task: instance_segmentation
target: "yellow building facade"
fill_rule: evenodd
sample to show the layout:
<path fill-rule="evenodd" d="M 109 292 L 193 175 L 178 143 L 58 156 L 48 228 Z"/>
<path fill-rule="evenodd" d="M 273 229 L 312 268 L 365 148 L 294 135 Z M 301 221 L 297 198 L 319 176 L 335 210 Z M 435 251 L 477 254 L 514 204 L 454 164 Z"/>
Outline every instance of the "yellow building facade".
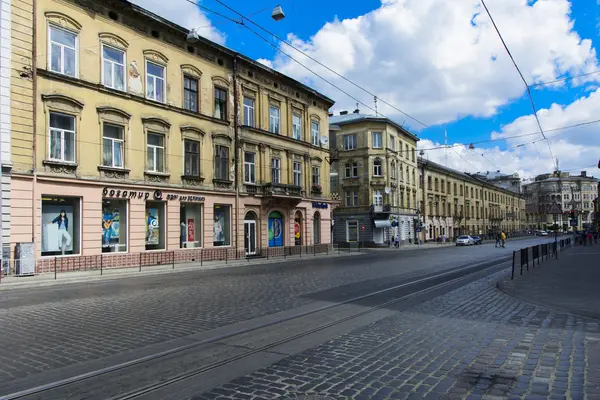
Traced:
<path fill-rule="evenodd" d="M 13 133 L 19 146 L 33 151 L 32 164 L 13 171 L 14 188 L 20 196 L 31 199 L 13 207 L 12 215 L 20 229 L 12 235 L 12 243 L 33 241 L 43 269 L 56 257 L 111 255 L 114 263 L 127 264 L 140 253 L 176 251 L 177 262 L 195 258 L 193 248 L 217 248 L 233 254 L 258 255 L 266 247 L 307 246 L 330 243 L 329 152 L 327 140 L 328 110 L 333 101 L 303 85 L 230 50 L 203 39 L 186 41 L 188 31 L 125 1 L 92 2 L 45 0 L 36 2 L 33 70 L 33 135 Z"/>
<path fill-rule="evenodd" d="M 522 195 L 503 188 L 498 187 L 486 181 L 419 157 L 420 180 L 420 222 L 422 226 L 420 238 L 425 241 L 437 240 L 441 235 L 449 239 L 454 239 L 461 235 L 493 235 L 503 231 L 508 234 L 525 230 L 525 200 Z"/>

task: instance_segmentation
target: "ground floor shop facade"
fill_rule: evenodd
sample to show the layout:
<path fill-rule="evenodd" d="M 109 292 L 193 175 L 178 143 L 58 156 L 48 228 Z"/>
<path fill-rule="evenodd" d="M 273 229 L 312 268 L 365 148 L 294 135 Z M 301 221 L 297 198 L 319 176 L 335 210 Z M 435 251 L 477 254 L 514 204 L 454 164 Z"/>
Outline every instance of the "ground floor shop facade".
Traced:
<path fill-rule="evenodd" d="M 400 245 L 410 244 L 414 242 L 417 217 L 415 214 L 392 214 L 365 212 L 361 212 L 349 213 L 348 210 L 337 209 L 341 211 L 334 213 L 332 230 L 334 237 L 333 243 L 359 243 L 365 246 L 388 246 L 394 243 L 397 236 Z"/>
<path fill-rule="evenodd" d="M 237 196 L 231 192 L 207 192 L 127 184 L 100 184 L 66 180 L 40 179 L 33 185 L 33 179 L 16 179 L 13 194 L 18 198 L 12 217 L 17 228 L 11 238 L 13 250 L 21 243 L 30 243 L 38 272 L 45 272 L 58 259 L 72 260 L 101 255 L 105 266 L 114 267 L 139 263 L 143 253 L 173 252 L 170 262 L 197 261 L 199 249 L 215 249 L 213 257 L 233 257 L 260 255 L 263 249 L 330 244 L 330 204 L 326 202 L 298 201 L 291 203 L 275 203 L 256 197 Z"/>

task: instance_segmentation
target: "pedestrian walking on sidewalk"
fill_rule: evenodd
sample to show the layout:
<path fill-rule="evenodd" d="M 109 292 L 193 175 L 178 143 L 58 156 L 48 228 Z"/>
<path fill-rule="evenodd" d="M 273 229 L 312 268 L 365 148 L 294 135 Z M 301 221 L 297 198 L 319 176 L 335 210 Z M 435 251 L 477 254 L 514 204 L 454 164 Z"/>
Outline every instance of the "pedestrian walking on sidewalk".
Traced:
<path fill-rule="evenodd" d="M 499 233 L 497 235 L 496 233 L 496 238 L 495 247 L 500 247 L 500 243 L 501 237 Z"/>
<path fill-rule="evenodd" d="M 503 248 L 505 247 L 506 237 L 505 233 L 502 230 L 501 235 L 501 247 Z"/>

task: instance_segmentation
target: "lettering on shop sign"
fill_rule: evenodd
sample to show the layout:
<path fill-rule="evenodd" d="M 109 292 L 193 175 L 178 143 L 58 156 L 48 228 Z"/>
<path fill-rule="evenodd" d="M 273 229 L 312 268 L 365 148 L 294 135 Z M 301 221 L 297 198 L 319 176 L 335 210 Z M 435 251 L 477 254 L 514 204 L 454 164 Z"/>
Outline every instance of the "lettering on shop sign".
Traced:
<path fill-rule="evenodd" d="M 312 205 L 313 208 L 326 209 L 328 208 L 328 204 L 327 203 L 317 202 L 313 202 Z"/>
<path fill-rule="evenodd" d="M 166 199 L 161 190 L 154 190 L 154 192 L 130 190 L 115 189 L 103 188 L 103 197 L 133 199 L 142 199 L 145 201 L 150 199 L 155 200 L 175 200 L 193 202 L 201 202 L 205 201 L 205 196 L 193 196 L 174 194 L 166 194 Z"/>

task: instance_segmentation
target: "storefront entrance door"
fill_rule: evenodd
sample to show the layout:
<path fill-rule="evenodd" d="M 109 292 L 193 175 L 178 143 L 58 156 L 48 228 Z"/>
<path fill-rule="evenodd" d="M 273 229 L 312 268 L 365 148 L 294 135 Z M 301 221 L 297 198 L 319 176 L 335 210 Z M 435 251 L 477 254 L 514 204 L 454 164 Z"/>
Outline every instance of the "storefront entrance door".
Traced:
<path fill-rule="evenodd" d="M 256 221 L 246 220 L 244 223 L 244 237 L 245 255 L 256 255 Z"/>

